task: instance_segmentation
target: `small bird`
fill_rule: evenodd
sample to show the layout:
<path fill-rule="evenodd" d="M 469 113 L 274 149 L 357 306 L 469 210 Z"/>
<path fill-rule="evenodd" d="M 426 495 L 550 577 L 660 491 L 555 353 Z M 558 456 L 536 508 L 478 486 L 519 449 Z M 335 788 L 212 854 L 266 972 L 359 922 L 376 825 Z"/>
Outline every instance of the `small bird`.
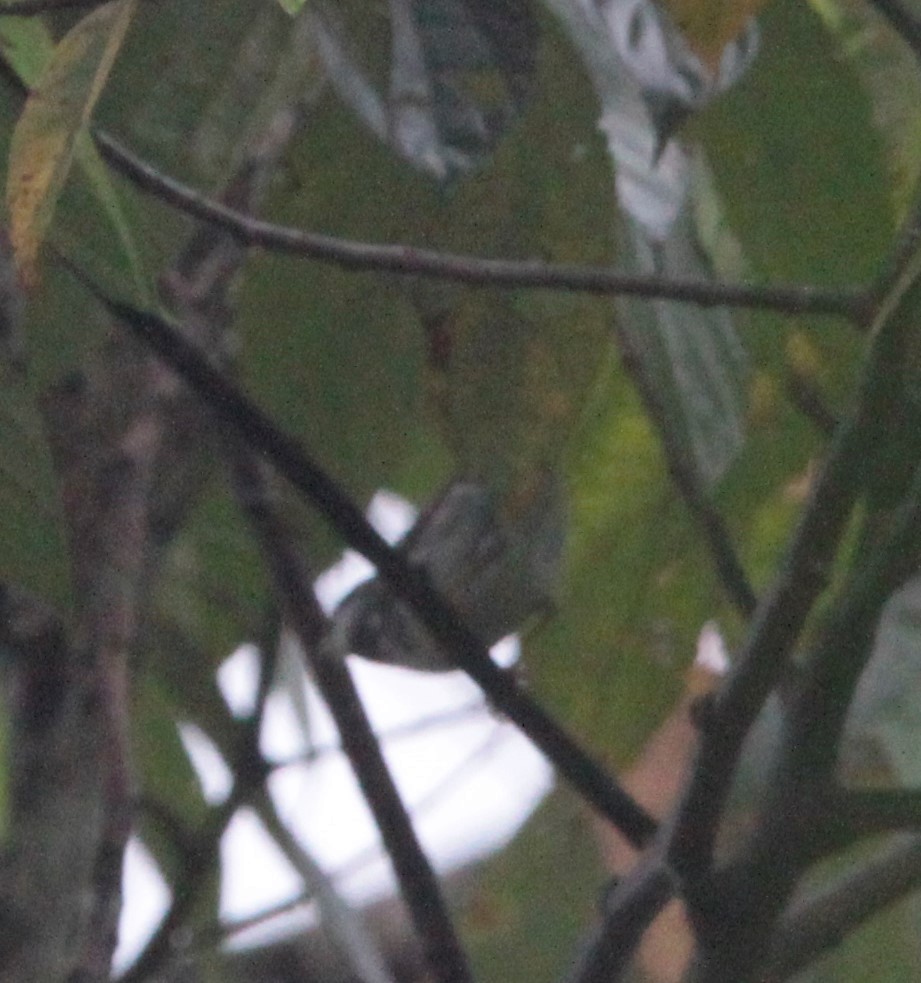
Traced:
<path fill-rule="evenodd" d="M 758 52 L 760 36 L 756 20 L 750 20 L 735 39 L 726 44 L 718 65 L 711 71 L 689 45 L 683 34 L 661 5 L 648 0 L 607 0 L 602 5 L 614 48 L 634 81 L 639 87 L 656 134 L 655 161 L 659 158 L 668 142 L 686 117 L 705 106 L 717 95 L 731 87 L 748 69 Z"/>
<path fill-rule="evenodd" d="M 531 615 L 552 610 L 559 581 L 566 528 L 565 496 L 560 476 L 544 469 L 503 500 L 479 479 L 456 477 L 425 510 L 398 547 L 410 564 L 420 568 L 475 634 L 488 646 L 521 627 Z M 411 610 L 377 576 L 354 589 L 334 611 L 326 640 L 328 650 L 341 656 L 353 653 L 375 661 L 426 671 L 443 672 L 456 668 Z"/>

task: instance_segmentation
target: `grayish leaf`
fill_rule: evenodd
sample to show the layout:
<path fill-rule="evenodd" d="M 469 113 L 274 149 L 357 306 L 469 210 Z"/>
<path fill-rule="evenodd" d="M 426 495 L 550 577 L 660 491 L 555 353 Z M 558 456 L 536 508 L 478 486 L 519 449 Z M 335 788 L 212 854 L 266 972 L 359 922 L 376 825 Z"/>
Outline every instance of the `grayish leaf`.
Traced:
<path fill-rule="evenodd" d="M 921 577 L 915 577 L 894 594 L 886 604 L 877 629 L 872 656 L 859 682 L 850 708 L 842 747 L 840 764 L 847 776 L 861 775 L 884 780 L 887 772 L 909 787 L 921 784 L 921 756 L 918 751 L 921 734 Z"/>

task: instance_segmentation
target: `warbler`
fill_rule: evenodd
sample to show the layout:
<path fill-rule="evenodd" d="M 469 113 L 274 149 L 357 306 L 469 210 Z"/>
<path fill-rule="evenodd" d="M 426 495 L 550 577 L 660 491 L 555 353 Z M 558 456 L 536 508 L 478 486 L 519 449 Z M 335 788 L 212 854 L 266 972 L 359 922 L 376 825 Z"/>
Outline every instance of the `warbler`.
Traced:
<path fill-rule="evenodd" d="M 477 478 L 462 477 L 452 480 L 422 514 L 398 547 L 409 563 L 424 570 L 432 584 L 487 647 L 521 627 L 531 615 L 552 610 L 560 577 L 566 530 L 565 494 L 560 476 L 548 470 L 539 472 L 504 500 Z M 339 605 L 332 616 L 326 642 L 329 651 L 342 656 L 351 653 L 380 662 L 433 672 L 444 672 L 456 668 L 407 604 L 399 600 L 377 576 L 354 589 Z"/>

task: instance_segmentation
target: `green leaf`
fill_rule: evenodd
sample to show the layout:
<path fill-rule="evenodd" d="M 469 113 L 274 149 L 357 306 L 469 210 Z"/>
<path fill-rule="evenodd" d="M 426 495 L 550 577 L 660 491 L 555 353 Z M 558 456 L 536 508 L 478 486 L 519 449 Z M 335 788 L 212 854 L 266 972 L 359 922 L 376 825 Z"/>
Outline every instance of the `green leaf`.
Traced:
<path fill-rule="evenodd" d="M 705 110 L 694 123 L 693 133 L 701 138 L 731 225 L 756 276 L 770 280 L 850 285 L 875 273 L 895 227 L 886 155 L 866 90 L 852 65 L 837 58 L 824 25 L 807 5 L 789 0 L 774 0 L 761 17 L 763 40 L 760 53 L 744 80 Z"/>
<path fill-rule="evenodd" d="M 268 602 L 262 558 L 229 490 L 217 484 L 199 502 L 164 557 L 151 627 L 151 642 L 158 650 L 158 673 L 162 673 L 164 686 L 181 677 L 182 683 L 177 698 L 184 692 L 188 695 L 188 711 L 194 720 L 194 707 L 208 705 L 217 667 L 244 641 L 255 639 L 261 630 Z"/>
<path fill-rule="evenodd" d="M 24 373 L 3 357 L 0 361 L 0 542 L 3 548 L 0 554 L 0 579 L 34 593 L 60 612 L 68 612 L 71 604 L 70 568 L 56 479 L 35 392 Z"/>
<path fill-rule="evenodd" d="M 120 0 L 97 8 L 83 18 L 56 46 L 50 61 L 43 68 L 14 132 L 7 179 L 7 201 L 11 218 L 10 232 L 23 282 L 34 283 L 37 279 L 38 252 L 51 222 L 56 204 L 70 171 L 78 135 L 90 117 L 119 50 L 134 11 L 136 0 Z"/>
<path fill-rule="evenodd" d="M 36 85 L 54 53 L 54 42 L 43 21 L 35 17 L 19 17 L 1 16 L 0 21 L 0 54 L 5 62 L 25 85 L 30 89 Z"/>
<path fill-rule="evenodd" d="M 914 200 L 921 159 L 921 79 L 916 55 L 896 34 L 875 6 L 854 0 L 811 0 L 811 4 L 821 17 L 838 44 L 841 55 L 854 70 L 862 83 L 872 105 L 873 121 L 885 150 L 892 206 L 896 215 L 903 216 Z"/>

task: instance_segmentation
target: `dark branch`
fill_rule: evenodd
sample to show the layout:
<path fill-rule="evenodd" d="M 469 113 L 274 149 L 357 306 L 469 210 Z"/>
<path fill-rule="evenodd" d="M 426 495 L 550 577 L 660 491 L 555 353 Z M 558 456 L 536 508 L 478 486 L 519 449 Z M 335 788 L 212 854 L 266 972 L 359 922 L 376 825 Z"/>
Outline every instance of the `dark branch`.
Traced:
<path fill-rule="evenodd" d="M 474 286 L 533 288 L 684 301 L 705 306 L 731 306 L 775 310 L 790 314 L 826 314 L 863 322 L 867 304 L 864 291 L 849 289 L 825 289 L 811 285 L 763 286 L 625 274 L 605 267 L 545 263 L 535 260 L 492 259 L 447 253 L 396 244 L 374 244 L 352 241 L 266 222 L 216 202 L 163 174 L 125 149 L 109 135 L 96 130 L 95 138 L 101 154 L 111 165 L 146 192 L 192 216 L 225 229 L 246 245 L 310 258 L 354 270 L 367 270 L 448 280 Z"/>
<path fill-rule="evenodd" d="M 851 415 L 839 427 L 773 589 L 760 605 L 747 644 L 713 702 L 702 731 L 701 746 L 694 772 L 681 806 L 671 850 L 671 859 L 691 881 L 709 869 L 717 826 L 745 736 L 767 697 L 787 669 L 789 654 L 815 602 L 828 583 L 830 569 L 853 506 L 862 489 L 865 462 L 872 459 L 882 433 L 889 424 L 892 408 L 887 402 L 901 359 L 905 316 L 899 312 L 916 280 L 907 274 L 881 306 L 880 320 Z"/>
<path fill-rule="evenodd" d="M 784 724 L 760 815 L 742 850 L 714 875 L 697 880 L 710 891 L 685 895 L 694 905 L 699 944 L 693 983 L 720 983 L 727 979 L 748 981 L 768 952 L 774 927 L 801 874 L 847 831 L 827 808 L 836 798 L 829 792 L 850 700 L 870 653 L 877 621 L 891 593 L 914 572 L 921 547 L 921 471 L 918 467 L 903 499 L 888 520 L 885 536 L 868 553 L 827 616 L 823 635 L 799 672 L 784 715 Z M 855 819 L 869 819 L 873 805 L 877 820 L 886 812 L 888 820 L 917 818 L 918 801 L 890 795 L 887 802 L 866 792 L 867 797 L 850 800 Z M 898 338 L 900 326 L 912 325 L 918 289 L 908 291 L 904 311 L 894 311 L 891 325 L 884 325 L 884 347 Z M 890 425 L 891 413 L 884 412 L 888 399 L 876 392 L 881 425 Z M 890 411 L 901 405 L 892 399 Z M 892 353 L 903 350 L 897 342 Z"/>
<path fill-rule="evenodd" d="M 791 977 L 825 952 L 839 944 L 851 932 L 864 922 L 921 885 L 921 836 L 900 837 L 887 852 L 856 871 L 843 876 L 826 888 L 791 905 L 777 924 L 763 981 L 767 983 L 778 983 Z"/>
<path fill-rule="evenodd" d="M 36 16 L 47 13 L 70 9 L 91 8 L 101 6 L 107 0 L 18 0 L 18 2 L 3 3 L 0 7 L 0 16 L 15 15 L 20 16 Z"/>
<path fill-rule="evenodd" d="M 658 851 L 653 851 L 606 899 L 601 922 L 585 945 L 581 957 L 568 978 L 568 983 L 608 983 L 621 980 L 645 931 L 675 893 L 674 878 Z"/>
<path fill-rule="evenodd" d="M 281 522 L 269 499 L 265 472 L 246 450 L 233 454 L 238 495 L 261 544 L 266 561 L 291 624 L 310 663 L 314 679 L 336 723 L 343 746 L 388 852 L 414 925 L 424 947 L 432 977 L 446 983 L 469 983 L 473 978 L 443 899 L 436 876 L 421 848 L 347 668 L 340 659 L 327 657 L 321 647 L 325 620 L 309 585 L 312 580 L 292 542 L 291 531 Z"/>
<path fill-rule="evenodd" d="M 636 846 L 642 846 L 654 833 L 656 822 L 520 686 L 515 679 L 493 663 L 484 645 L 467 629 L 423 575 L 382 539 L 346 493 L 306 454 L 298 442 L 286 434 L 171 325 L 161 317 L 109 298 L 76 270 L 74 273 L 125 326 L 146 342 L 207 404 L 218 419 L 241 437 L 251 449 L 262 455 L 328 519 L 347 544 L 369 559 L 395 593 L 408 604 L 462 670 L 471 675 L 497 709 L 508 716 L 556 766 L 563 777 Z"/>
<path fill-rule="evenodd" d="M 921 830 L 921 789 L 885 789 L 879 790 L 840 791 L 829 796 L 827 804 L 823 809 L 824 823 L 828 830 L 829 841 L 836 849 L 862 838 L 887 832 Z"/>

